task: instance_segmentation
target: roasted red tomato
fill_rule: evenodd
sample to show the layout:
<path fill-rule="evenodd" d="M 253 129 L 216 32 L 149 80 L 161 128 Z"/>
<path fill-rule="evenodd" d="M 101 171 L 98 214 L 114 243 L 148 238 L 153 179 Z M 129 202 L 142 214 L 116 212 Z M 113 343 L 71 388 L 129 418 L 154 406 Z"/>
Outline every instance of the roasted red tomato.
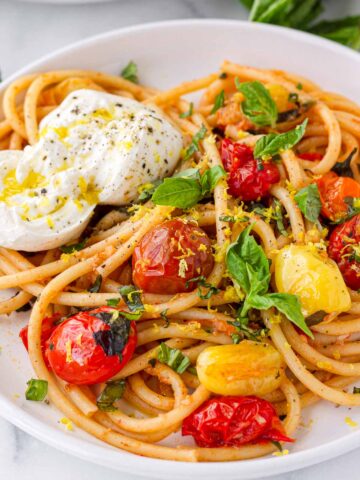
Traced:
<path fill-rule="evenodd" d="M 277 441 L 290 442 L 294 441 L 283 433 L 282 426 L 273 406 L 267 401 L 254 396 L 222 396 L 210 399 L 202 405 L 183 421 L 182 430 L 182 435 L 192 435 L 197 445 L 203 447 L 240 446 L 249 443 L 257 443 L 267 441 Z"/>
<path fill-rule="evenodd" d="M 354 197 L 352 198 L 360 197 L 360 184 L 352 178 L 339 176 L 334 172 L 328 172 L 316 181 L 319 191 L 322 204 L 321 214 L 325 217 L 333 221 L 341 220 L 348 213 L 348 206 L 344 199 L 347 197 Z"/>
<path fill-rule="evenodd" d="M 329 256 L 337 263 L 346 283 L 351 289 L 356 290 L 360 289 L 360 213 L 351 219 L 335 228 L 330 236 L 328 250 Z"/>
<path fill-rule="evenodd" d="M 154 293 L 173 294 L 190 291 L 196 287 L 196 283 L 187 284 L 188 280 L 201 276 L 208 276 L 213 267 L 214 261 L 211 249 L 210 239 L 202 229 L 192 224 L 179 219 L 174 219 L 165 222 L 155 227 L 146 234 L 134 251 L 132 260 L 133 272 L 133 280 L 136 286 L 145 292 Z"/>
<path fill-rule="evenodd" d="M 118 373 L 131 358 L 135 349 L 137 338 L 135 322 L 124 318 L 118 309 L 110 307 L 103 307 L 88 311 L 82 311 L 70 317 L 56 327 L 46 344 L 46 356 L 54 373 L 68 383 L 80 385 L 89 385 L 107 381 L 113 376 Z"/>
<path fill-rule="evenodd" d="M 311 161 L 317 161 L 322 159 L 323 157 L 323 155 L 317 152 L 307 152 L 296 155 L 301 159 Z"/>
<path fill-rule="evenodd" d="M 61 317 L 59 313 L 52 316 L 44 318 L 42 323 L 41 346 L 43 354 L 44 354 L 46 347 L 46 342 L 49 338 L 56 327 L 56 322 L 60 320 Z M 19 335 L 27 351 L 28 349 L 28 326 L 26 326 L 20 330 Z M 49 368 L 49 364 L 45 356 L 45 362 Z"/>
<path fill-rule="evenodd" d="M 235 197 L 240 198 L 245 201 L 254 201 L 266 196 L 272 184 L 279 182 L 280 176 L 278 168 L 271 162 L 263 162 L 263 169 L 259 169 L 258 164 L 253 155 L 253 150 L 248 146 L 234 142 L 229 139 L 223 139 L 221 145 L 221 156 L 224 167 L 229 174 L 228 179 L 229 193 Z"/>

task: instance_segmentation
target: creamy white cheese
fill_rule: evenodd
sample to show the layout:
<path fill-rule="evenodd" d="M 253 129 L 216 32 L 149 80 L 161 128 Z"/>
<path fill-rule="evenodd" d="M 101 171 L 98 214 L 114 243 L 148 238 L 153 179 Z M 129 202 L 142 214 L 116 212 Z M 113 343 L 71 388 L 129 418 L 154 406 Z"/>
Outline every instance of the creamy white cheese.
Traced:
<path fill-rule="evenodd" d="M 139 186 L 171 174 L 179 158 L 183 145 L 181 133 L 159 112 L 134 100 L 91 90 L 79 90 L 70 94 L 60 106 L 43 119 L 40 125 L 40 138 L 36 145 L 26 147 L 24 151 L 0 151 L 0 215 L 3 225 L 0 231 L 0 245 L 18 250 L 37 251 L 57 247 L 79 236 L 89 220 L 96 204 L 125 205 L 137 198 Z"/>

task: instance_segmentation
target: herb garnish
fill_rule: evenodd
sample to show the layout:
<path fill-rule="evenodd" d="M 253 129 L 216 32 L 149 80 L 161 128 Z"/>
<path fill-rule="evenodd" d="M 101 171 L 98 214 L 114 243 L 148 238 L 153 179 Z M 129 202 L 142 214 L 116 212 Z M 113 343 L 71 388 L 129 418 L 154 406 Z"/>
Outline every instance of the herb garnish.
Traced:
<path fill-rule="evenodd" d="M 97 399 L 97 405 L 99 410 L 109 412 L 118 410 L 114 405 L 113 405 L 115 401 L 119 400 L 123 396 L 125 389 L 126 384 L 124 379 L 120 379 L 122 380 L 118 380 L 106 383 L 106 386 Z"/>
<path fill-rule="evenodd" d="M 203 175 L 200 175 L 199 170 L 195 169 L 189 169 L 174 176 L 169 178 L 165 178 L 163 182 L 155 191 L 152 197 L 152 201 L 157 205 L 166 205 L 184 209 L 192 207 L 205 197 L 211 193 L 220 179 L 226 176 L 225 170 L 220 166 L 214 166 L 206 171 Z"/>
<path fill-rule="evenodd" d="M 37 401 L 43 401 L 45 398 L 47 394 L 48 390 L 48 383 L 46 380 L 36 379 L 30 379 L 27 383 L 27 389 L 25 393 L 25 396 L 26 400 Z"/>
<path fill-rule="evenodd" d="M 240 82 L 238 78 L 235 78 L 236 89 L 241 92 L 245 96 L 245 100 L 241 103 L 242 110 L 245 116 L 253 123 L 258 126 L 275 126 L 278 114 L 277 107 L 269 92 L 263 84 L 258 81 L 246 82 Z"/>
<path fill-rule="evenodd" d="M 314 223 L 318 222 L 318 220 L 322 205 L 319 192 L 318 187 L 316 183 L 307 186 L 298 191 L 295 195 L 294 198 L 302 213 L 304 214 L 305 218 Z"/>
<path fill-rule="evenodd" d="M 61 246 L 59 247 L 61 251 L 62 252 L 66 254 L 71 254 L 75 252 L 75 251 L 79 251 L 85 248 L 86 243 L 87 239 L 86 238 L 80 242 L 68 245 Z"/>
<path fill-rule="evenodd" d="M 295 127 L 295 129 L 289 131 L 284 133 L 278 134 L 272 133 L 265 135 L 258 140 L 255 145 L 254 154 L 255 158 L 261 158 L 265 160 L 270 158 L 275 155 L 283 151 L 291 148 L 299 142 L 305 133 L 305 130 L 309 119 L 305 119 L 301 124 Z"/>
<path fill-rule="evenodd" d="M 190 158 L 194 153 L 200 150 L 199 144 L 200 140 L 204 139 L 207 132 L 205 125 L 202 125 L 202 126 L 198 132 L 193 136 L 192 141 L 192 142 L 186 150 L 184 156 L 184 160 L 186 160 Z"/>
<path fill-rule="evenodd" d="M 100 345 L 107 356 L 118 355 L 121 361 L 122 357 L 122 353 L 128 341 L 130 329 L 130 320 L 133 320 L 137 318 L 136 314 L 126 312 L 122 312 L 116 309 L 108 311 L 102 311 L 95 313 L 91 313 L 91 315 L 102 320 L 105 323 L 111 327 L 107 330 L 100 330 L 92 334 L 97 345 Z"/>
<path fill-rule="evenodd" d="M 247 317 L 248 311 L 252 308 L 260 310 L 266 310 L 272 307 L 276 308 L 288 318 L 293 323 L 309 336 L 313 339 L 313 335 L 307 325 L 301 310 L 300 302 L 297 296 L 285 293 L 267 293 L 269 288 L 270 276 L 269 262 L 262 248 L 250 234 L 251 226 L 248 226 L 239 236 L 237 242 L 232 244 L 227 251 L 226 260 L 227 268 L 233 281 L 236 286 L 240 286 L 246 294 L 246 298 L 238 315 L 242 318 Z"/>
<path fill-rule="evenodd" d="M 121 72 L 121 76 L 125 79 L 133 83 L 138 83 L 138 69 L 136 64 L 132 61 L 131 60 Z"/>
<path fill-rule="evenodd" d="M 223 89 L 216 97 L 215 100 L 214 105 L 210 113 L 214 115 L 217 111 L 218 110 L 223 107 L 225 100 L 225 93 Z"/>
<path fill-rule="evenodd" d="M 89 292 L 93 293 L 97 293 L 100 291 L 102 283 L 102 276 L 100 275 L 99 274 L 96 278 L 95 282 L 92 285 L 88 290 Z"/>
<path fill-rule="evenodd" d="M 350 153 L 346 159 L 342 162 L 337 162 L 332 169 L 332 170 L 340 176 L 354 178 L 354 175 L 351 169 L 351 163 L 352 159 L 357 152 L 358 149 L 355 147 Z"/>
<path fill-rule="evenodd" d="M 157 356 L 158 361 L 169 366 L 171 368 L 176 372 L 180 374 L 184 373 L 191 364 L 189 358 L 182 353 L 181 350 L 169 347 L 166 343 L 162 342 L 159 347 L 158 351 Z"/>
<path fill-rule="evenodd" d="M 206 300 L 210 298 L 211 296 L 216 294 L 220 292 L 220 289 L 211 284 L 206 282 L 206 277 L 202 276 L 198 276 L 191 279 L 186 282 L 185 287 L 188 288 L 190 283 L 196 283 L 198 288 L 198 295 L 201 299 Z M 205 295 L 202 292 L 202 288 L 204 288 L 208 289 Z"/>
<path fill-rule="evenodd" d="M 128 285 L 119 288 L 119 292 L 122 298 L 127 306 L 131 312 L 138 313 L 142 313 L 144 310 L 144 306 L 141 299 L 141 291 L 136 288 L 136 287 L 132 285 Z"/>
<path fill-rule="evenodd" d="M 189 110 L 180 114 L 179 117 L 182 118 L 187 118 L 192 116 L 193 114 L 193 107 L 194 105 L 192 101 L 189 106 Z"/>

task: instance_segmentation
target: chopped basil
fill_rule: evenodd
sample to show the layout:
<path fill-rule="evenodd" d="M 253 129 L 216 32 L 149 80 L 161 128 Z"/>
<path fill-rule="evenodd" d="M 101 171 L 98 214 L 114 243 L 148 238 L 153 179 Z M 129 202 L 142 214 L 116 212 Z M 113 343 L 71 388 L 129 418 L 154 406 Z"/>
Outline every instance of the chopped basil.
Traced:
<path fill-rule="evenodd" d="M 235 344 L 239 343 L 244 338 L 254 341 L 258 341 L 265 337 L 268 333 L 268 329 L 264 327 L 265 328 L 260 328 L 256 329 L 252 328 L 249 324 L 249 317 L 242 317 L 240 312 L 235 321 L 229 322 L 228 323 L 236 328 L 238 333 L 232 335 L 232 339 Z"/>
<path fill-rule="evenodd" d="M 250 234 L 251 226 L 249 226 L 239 235 L 238 240 L 229 247 L 226 257 L 226 264 L 230 275 L 235 285 L 240 286 L 247 295 L 239 313 L 239 318 L 246 318 L 249 310 L 253 308 L 260 310 L 265 310 L 275 307 L 289 319 L 293 323 L 309 336 L 313 339 L 313 334 L 307 326 L 303 315 L 301 311 L 301 305 L 298 297 L 294 295 L 285 293 L 267 293 L 269 288 L 270 280 L 270 273 L 269 262 L 262 248 Z"/>
<path fill-rule="evenodd" d="M 48 390 L 48 383 L 46 380 L 36 379 L 30 379 L 27 383 L 27 389 L 25 393 L 25 396 L 26 400 L 37 401 L 43 401 L 45 398 L 47 394 Z"/>
<path fill-rule="evenodd" d="M 125 380 L 121 379 L 122 380 L 118 380 L 106 383 L 106 386 L 97 399 L 97 407 L 102 411 L 110 412 L 118 409 L 114 406 L 114 402 L 118 400 L 122 397 L 125 390 L 126 385 Z"/>
<path fill-rule="evenodd" d="M 167 313 L 168 309 L 163 310 L 160 314 L 161 318 L 165 321 L 164 328 L 167 328 L 169 325 L 169 319 L 167 315 Z"/>
<path fill-rule="evenodd" d="M 205 125 L 202 125 L 202 126 L 198 132 L 193 136 L 192 141 L 192 142 L 186 150 L 184 155 L 184 159 L 186 160 L 190 158 L 195 152 L 199 151 L 200 148 L 199 145 L 200 140 L 204 139 L 207 132 Z"/>
<path fill-rule="evenodd" d="M 345 197 L 343 201 L 347 204 L 348 210 L 346 215 L 342 217 L 338 220 L 334 222 L 330 222 L 333 224 L 340 224 L 350 219 L 359 213 L 360 213 L 360 197 Z"/>
<path fill-rule="evenodd" d="M 227 74 L 226 72 L 222 72 L 219 76 L 219 79 L 226 79 L 228 75 Z"/>
<path fill-rule="evenodd" d="M 211 296 L 220 292 L 220 289 L 211 284 L 206 282 L 206 277 L 202 276 L 198 276 L 191 279 L 186 282 L 185 286 L 188 288 L 190 283 L 196 283 L 198 288 L 198 295 L 201 299 L 206 300 L 210 298 Z M 200 288 L 205 288 L 209 290 L 204 294 L 202 293 L 202 289 Z"/>
<path fill-rule="evenodd" d="M 68 245 L 62 246 L 60 248 L 61 252 L 65 253 L 66 254 L 71 254 L 75 252 L 75 251 L 79 251 L 85 248 L 86 243 L 87 239 L 84 239 L 83 241 L 76 243 Z"/>
<path fill-rule="evenodd" d="M 184 176 L 180 176 L 181 172 L 175 176 L 169 178 L 165 178 L 163 182 L 155 191 L 152 197 L 153 204 L 171 206 L 184 209 L 192 207 L 205 197 L 211 193 L 220 179 L 227 176 L 222 166 L 214 166 L 206 171 L 201 177 L 197 169 L 189 169 L 183 173 L 189 172 Z"/>
<path fill-rule="evenodd" d="M 115 307 L 118 306 L 119 303 L 121 299 L 119 298 L 113 298 L 111 299 L 107 299 L 106 302 L 107 306 Z"/>
<path fill-rule="evenodd" d="M 360 394 L 360 387 L 358 387 L 354 386 L 353 389 L 353 394 Z"/>
<path fill-rule="evenodd" d="M 217 112 L 217 110 L 218 110 L 223 107 L 225 100 L 225 93 L 223 89 L 216 97 L 215 100 L 214 105 L 210 113 L 213 114 Z"/>
<path fill-rule="evenodd" d="M 157 187 L 163 182 L 160 179 L 153 182 L 152 183 L 148 188 L 144 188 L 141 192 L 139 196 L 137 201 L 140 203 L 143 203 L 151 199 L 152 196 Z"/>
<path fill-rule="evenodd" d="M 321 322 L 327 314 L 325 311 L 321 310 L 320 310 L 307 317 L 306 318 L 306 322 L 308 326 L 312 326 L 317 324 Z"/>
<path fill-rule="evenodd" d="M 119 292 L 122 298 L 130 311 L 136 313 L 140 313 L 144 311 L 144 306 L 142 302 L 140 292 L 135 286 L 131 285 L 127 285 L 119 288 Z"/>
<path fill-rule="evenodd" d="M 184 373 L 191 364 L 189 358 L 182 353 L 179 349 L 172 348 L 166 345 L 166 343 L 162 342 L 159 347 L 158 351 L 157 356 L 158 361 L 169 366 L 171 368 L 176 372 L 180 374 Z"/>
<path fill-rule="evenodd" d="M 189 110 L 185 112 L 180 114 L 179 117 L 182 118 L 187 118 L 192 116 L 193 114 L 193 107 L 194 105 L 192 101 L 189 106 Z"/>
<path fill-rule="evenodd" d="M 301 211 L 308 220 L 314 223 L 316 223 L 318 220 L 322 205 L 319 192 L 317 185 L 315 183 L 307 186 L 298 191 L 295 195 L 294 198 Z"/>
<path fill-rule="evenodd" d="M 245 116 L 253 123 L 258 126 L 270 126 L 274 127 L 276 123 L 278 113 L 276 105 L 269 92 L 263 84 L 258 81 L 246 82 L 240 82 L 238 78 L 235 78 L 236 89 L 244 95 L 245 99 L 242 103 L 242 110 Z"/>
<path fill-rule="evenodd" d="M 332 170 L 340 176 L 351 177 L 353 179 L 354 175 L 351 169 L 351 163 L 352 159 L 357 152 L 358 149 L 355 147 L 350 153 L 346 159 L 342 162 L 337 162 L 332 169 Z"/>
<path fill-rule="evenodd" d="M 121 72 L 121 76 L 125 79 L 133 83 L 138 83 L 138 69 L 136 64 L 132 61 L 131 60 Z"/>
<path fill-rule="evenodd" d="M 99 274 L 96 278 L 95 283 L 94 281 L 93 285 L 87 290 L 92 293 L 97 293 L 100 291 L 102 283 L 102 276 L 100 275 Z"/>
<path fill-rule="evenodd" d="M 266 159 L 270 158 L 279 153 L 283 151 L 291 148 L 299 142 L 305 133 L 305 130 L 309 119 L 305 119 L 301 124 L 295 127 L 295 129 L 289 131 L 284 133 L 279 134 L 271 133 L 262 137 L 257 141 L 255 145 L 254 154 L 255 158 L 259 158 Z"/>
<path fill-rule="evenodd" d="M 299 104 L 299 94 L 295 92 L 291 92 L 288 97 L 288 101 L 292 103 Z"/>

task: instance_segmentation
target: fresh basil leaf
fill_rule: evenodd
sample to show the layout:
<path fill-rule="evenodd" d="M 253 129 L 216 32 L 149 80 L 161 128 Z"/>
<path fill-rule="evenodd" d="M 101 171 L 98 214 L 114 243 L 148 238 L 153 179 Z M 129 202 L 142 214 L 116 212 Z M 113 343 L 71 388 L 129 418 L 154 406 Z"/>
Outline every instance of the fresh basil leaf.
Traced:
<path fill-rule="evenodd" d="M 204 139 L 207 132 L 205 125 L 202 125 L 202 126 L 198 132 L 193 136 L 192 141 L 192 142 L 186 150 L 184 156 L 184 160 L 188 160 L 192 155 L 200 149 L 199 144 L 200 140 Z"/>
<path fill-rule="evenodd" d="M 152 196 L 157 187 L 162 183 L 162 180 L 159 179 L 154 181 L 150 184 L 149 188 L 145 188 L 143 189 L 138 197 L 137 201 L 140 203 L 143 203 L 149 200 Z"/>
<path fill-rule="evenodd" d="M 227 322 L 231 325 L 235 327 L 238 333 L 232 335 L 233 344 L 239 343 L 240 340 L 245 338 L 254 341 L 261 341 L 262 338 L 266 337 L 268 333 L 268 328 L 262 327 L 255 329 L 249 326 L 249 317 L 242 317 L 240 312 L 235 321 L 231 322 Z"/>
<path fill-rule="evenodd" d="M 95 283 L 94 281 L 93 285 L 87 290 L 92 293 L 97 293 L 100 291 L 102 283 L 102 276 L 100 275 L 99 274 L 96 278 Z"/>
<path fill-rule="evenodd" d="M 179 117 L 182 118 L 187 118 L 192 116 L 193 114 L 193 109 L 194 105 L 192 101 L 189 106 L 189 110 L 180 114 Z"/>
<path fill-rule="evenodd" d="M 358 149 L 355 147 L 350 153 L 346 159 L 342 162 L 337 162 L 332 169 L 332 170 L 340 176 L 351 177 L 349 178 L 354 178 L 354 175 L 351 169 L 351 162 L 355 154 L 357 153 Z"/>
<path fill-rule="evenodd" d="M 332 21 L 323 21 L 313 26 L 309 30 L 310 32 L 319 35 L 355 49 L 360 49 L 360 16 L 352 16 Z"/>
<path fill-rule="evenodd" d="M 253 123 L 258 126 L 275 126 L 277 119 L 278 113 L 276 105 L 269 92 L 261 82 L 257 81 L 251 82 L 236 82 L 236 88 L 245 96 L 245 100 L 242 103 L 242 110 L 246 117 Z"/>
<path fill-rule="evenodd" d="M 170 178 L 190 178 L 196 180 L 200 180 L 200 173 L 198 168 L 188 168 L 190 169 L 186 169 L 173 174 L 173 177 Z"/>
<path fill-rule="evenodd" d="M 84 239 L 83 241 L 76 243 L 68 245 L 60 246 L 60 251 L 66 254 L 71 254 L 76 251 L 79 251 L 85 248 L 86 243 L 87 239 Z"/>
<path fill-rule="evenodd" d="M 27 389 L 25 393 L 25 396 L 26 400 L 37 401 L 43 401 L 45 398 L 47 394 L 48 390 L 48 383 L 46 380 L 36 379 L 30 379 L 27 383 Z"/>
<path fill-rule="evenodd" d="M 118 306 L 119 303 L 121 299 L 119 298 L 113 298 L 111 299 L 107 299 L 106 302 L 107 306 L 115 307 Z"/>
<path fill-rule="evenodd" d="M 297 0 L 292 9 L 288 15 L 288 26 L 292 28 L 302 29 L 306 29 L 310 24 L 314 20 L 323 12 L 322 0 Z"/>
<path fill-rule="evenodd" d="M 284 218 L 282 210 L 282 205 L 280 201 L 276 199 L 273 202 L 274 206 L 274 210 L 273 219 L 275 220 L 277 228 L 282 235 L 286 237 L 288 236 L 288 233 L 285 227 L 284 222 Z"/>
<path fill-rule="evenodd" d="M 135 286 L 131 285 L 127 285 L 119 288 L 119 292 L 121 296 L 128 308 L 129 308 L 130 312 L 134 312 L 138 313 L 144 311 L 144 306 L 142 302 L 140 292 Z"/>
<path fill-rule="evenodd" d="M 223 89 L 216 97 L 215 100 L 214 105 L 210 113 L 213 114 L 217 112 L 217 110 L 218 110 L 223 107 L 225 100 L 225 93 Z"/>
<path fill-rule="evenodd" d="M 284 293 L 269 293 L 264 295 L 251 295 L 248 302 L 252 307 L 261 310 L 265 310 L 274 307 L 282 313 L 295 325 L 310 337 L 314 338 L 312 333 L 305 321 L 305 319 L 301 311 L 301 305 L 298 297 L 295 295 Z"/>
<path fill-rule="evenodd" d="M 110 329 L 103 330 L 99 330 L 93 333 L 93 337 L 97 345 L 100 345 L 106 355 L 109 356 L 118 355 L 121 362 L 122 358 L 122 353 L 129 339 L 131 320 L 137 320 L 141 314 L 122 312 L 115 308 L 109 311 L 100 311 L 96 313 L 91 313 L 91 315 L 101 320 L 108 325 L 109 325 Z"/>
<path fill-rule="evenodd" d="M 309 119 L 305 119 L 301 124 L 295 127 L 295 129 L 289 131 L 284 133 L 278 134 L 271 133 L 262 137 L 257 141 L 255 145 L 254 154 L 255 158 L 268 159 L 282 151 L 287 150 L 291 148 L 299 142 L 305 133 L 305 130 Z"/>
<path fill-rule="evenodd" d="M 317 184 L 313 183 L 303 188 L 295 194 L 294 198 L 301 211 L 308 220 L 314 223 L 318 221 L 322 205 L 318 188 Z"/>
<path fill-rule="evenodd" d="M 132 61 L 131 60 L 121 72 L 121 77 L 133 83 L 138 83 L 138 69 L 136 64 Z"/>
<path fill-rule="evenodd" d="M 206 196 L 213 191 L 220 179 L 226 177 L 226 173 L 223 167 L 219 165 L 217 165 L 205 171 L 205 173 L 201 176 L 200 185 L 201 183 L 202 196 Z"/>
<path fill-rule="evenodd" d="M 254 4 L 250 13 L 250 20 L 259 22 L 264 23 L 273 23 L 282 25 L 283 24 L 293 5 L 293 0 L 256 0 Z"/>
<path fill-rule="evenodd" d="M 124 379 L 120 379 L 122 380 L 118 380 L 106 383 L 106 386 L 97 399 L 97 405 L 99 410 L 109 412 L 118 410 L 114 405 L 114 402 L 118 400 L 123 396 L 125 389 L 126 384 Z"/>
<path fill-rule="evenodd" d="M 156 189 L 152 197 L 153 204 L 171 206 L 184 209 L 190 208 L 198 203 L 202 197 L 201 187 L 198 181 L 190 178 L 173 177 L 171 178 L 165 178 L 163 183 Z"/>
<path fill-rule="evenodd" d="M 166 343 L 162 342 L 159 347 L 158 351 L 157 356 L 158 361 L 169 366 L 171 368 L 176 372 L 180 374 L 184 373 L 191 363 L 188 357 L 184 355 L 179 349 L 169 347 Z"/>
<path fill-rule="evenodd" d="M 247 294 L 251 292 L 261 294 L 265 293 L 268 289 L 270 277 L 269 263 L 262 248 L 250 234 L 251 226 L 248 226 L 239 236 L 237 242 L 230 245 L 226 255 L 226 264 L 230 275 Z"/>

